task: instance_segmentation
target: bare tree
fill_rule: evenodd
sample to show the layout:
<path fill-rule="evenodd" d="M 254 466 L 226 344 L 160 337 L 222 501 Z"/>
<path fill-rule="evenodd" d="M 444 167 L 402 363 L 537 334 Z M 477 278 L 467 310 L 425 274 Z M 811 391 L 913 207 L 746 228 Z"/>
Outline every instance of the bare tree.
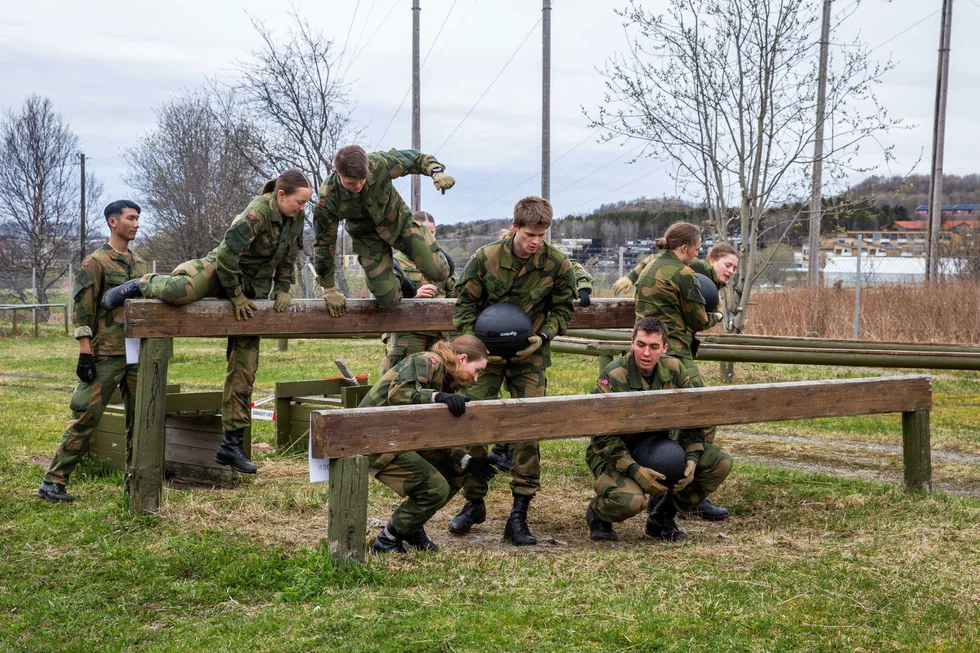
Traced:
<path fill-rule="evenodd" d="M 164 104 L 157 111 L 157 127 L 126 152 L 130 168 L 124 180 L 138 192 L 140 200 L 152 216 L 155 233 L 141 248 L 145 256 L 175 263 L 204 256 L 219 243 L 232 220 L 261 189 L 263 179 L 237 145 L 239 141 L 248 138 L 246 125 L 220 124 L 205 93 L 187 92 Z"/>
<path fill-rule="evenodd" d="M 629 51 L 608 61 L 603 71 L 607 88 L 605 102 L 593 120 L 593 126 L 603 128 L 607 140 L 638 139 L 647 143 L 655 157 L 671 162 L 675 179 L 691 194 L 704 200 L 716 240 L 738 242 L 742 261 L 736 281 L 725 292 L 726 330 L 740 332 L 744 326 L 752 285 L 769 260 L 756 254 L 769 209 L 808 198 L 815 127 L 819 0 L 671 0 L 663 15 L 655 15 L 634 2 L 618 13 L 624 18 Z M 859 145 L 900 124 L 876 103 L 874 88 L 892 63 L 872 63 L 867 46 L 857 40 L 835 50 L 828 75 L 826 119 L 833 135 L 824 150 L 825 186 L 842 185 L 849 174 L 869 170 L 854 164 Z M 778 244 L 800 215 L 766 239 Z M 883 161 L 890 157 L 890 148 L 883 148 Z"/>
<path fill-rule="evenodd" d="M 79 258 L 80 197 L 79 144 L 76 136 L 48 98 L 32 94 L 18 110 L 8 110 L 0 120 L 0 275 L 27 280 L 8 291 L 26 303 L 32 270 L 36 273 L 38 303 L 48 303 L 48 290 L 66 276 L 69 262 Z M 87 177 L 87 198 L 90 206 L 99 206 L 102 186 L 90 173 Z M 98 237 L 101 216 L 93 210 L 87 229 L 93 240 Z M 46 320 L 48 310 L 41 312 Z"/>
<path fill-rule="evenodd" d="M 236 133 L 240 136 L 235 142 L 240 151 L 264 177 L 273 178 L 287 168 L 296 167 L 308 175 L 316 191 L 331 171 L 334 154 L 344 144 L 356 142 L 363 134 L 354 127 L 353 115 L 354 105 L 340 69 L 340 58 L 332 41 L 316 30 L 294 10 L 292 14 L 294 28 L 281 40 L 261 21 L 253 18 L 252 23 L 262 40 L 262 48 L 251 53 L 251 59 L 237 62 L 232 81 L 213 80 L 210 85 L 220 105 L 219 116 L 225 126 L 244 125 L 249 128 Z M 345 286 L 343 275 L 339 275 L 338 282 Z M 343 270 L 342 260 L 336 269 Z M 307 238 L 313 235 L 309 228 Z"/>

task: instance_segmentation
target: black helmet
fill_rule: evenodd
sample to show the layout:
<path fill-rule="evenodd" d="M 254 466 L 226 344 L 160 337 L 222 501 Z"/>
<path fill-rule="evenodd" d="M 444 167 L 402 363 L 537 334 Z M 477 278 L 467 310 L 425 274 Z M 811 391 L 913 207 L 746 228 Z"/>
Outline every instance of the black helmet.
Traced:
<path fill-rule="evenodd" d="M 696 272 L 702 296 L 704 297 L 706 304 L 706 311 L 713 312 L 717 311 L 719 304 L 719 294 L 718 289 L 714 282 L 706 275 Z"/>
<path fill-rule="evenodd" d="M 534 333 L 531 320 L 521 307 L 515 304 L 507 303 L 498 303 L 487 307 L 479 314 L 474 327 L 474 335 L 483 342 L 491 355 L 499 356 L 508 360 L 521 350 L 527 347 L 529 338 Z"/>
<path fill-rule="evenodd" d="M 676 442 L 665 436 L 651 436 L 642 440 L 634 446 L 631 455 L 638 464 L 663 474 L 667 479 L 660 482 L 669 489 L 682 478 L 686 467 L 686 455 L 684 449 Z"/>

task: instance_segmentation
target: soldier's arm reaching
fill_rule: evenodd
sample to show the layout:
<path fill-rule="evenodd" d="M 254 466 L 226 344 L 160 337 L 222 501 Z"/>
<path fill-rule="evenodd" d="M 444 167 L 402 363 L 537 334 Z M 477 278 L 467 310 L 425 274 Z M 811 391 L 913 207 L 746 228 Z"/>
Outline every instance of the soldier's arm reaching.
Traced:
<path fill-rule="evenodd" d="M 573 314 L 574 308 L 573 302 L 575 297 L 575 277 L 570 261 L 566 258 L 562 263 L 555 277 L 553 288 L 551 292 L 551 305 L 541 330 L 550 340 L 565 333 Z"/>
<path fill-rule="evenodd" d="M 339 223 L 335 196 L 333 190 L 333 175 L 320 188 L 318 201 L 313 213 L 314 221 L 314 268 L 318 276 L 320 286 L 324 288 L 332 288 L 336 286 L 335 273 L 335 265 L 336 247 Z"/>
<path fill-rule="evenodd" d="M 707 313 L 705 301 L 696 278 L 692 270 L 684 269 L 674 276 L 674 281 L 678 289 L 677 295 L 681 314 L 686 325 L 694 332 L 698 332 L 708 329 L 715 325 L 717 321 Z"/>
<path fill-rule="evenodd" d="M 679 431 L 678 436 L 678 442 L 685 450 L 686 456 L 689 461 L 697 462 L 704 450 L 705 436 L 705 428 L 691 428 Z M 686 370 L 682 365 L 678 365 L 678 369 L 673 372 L 675 379 L 676 386 L 681 389 L 694 387 Z"/>
<path fill-rule="evenodd" d="M 303 245 L 303 231 L 301 228 L 298 234 L 287 246 L 287 251 L 275 270 L 273 292 L 289 292 L 290 288 L 295 284 L 295 263 L 299 253 L 302 249 Z M 299 220 L 301 224 L 306 219 L 302 211 L 292 218 L 292 220 Z"/>
<path fill-rule="evenodd" d="M 457 296 L 453 318 L 455 328 L 462 335 L 473 334 L 475 323 L 478 316 L 483 307 L 485 288 L 483 284 L 484 271 L 483 264 L 478 253 L 470 258 L 459 279 L 455 288 Z"/>
<path fill-rule="evenodd" d="M 431 177 L 436 188 L 444 193 L 454 185 L 454 179 L 449 175 L 445 173 L 445 166 L 432 155 L 422 153 L 417 150 L 402 150 L 392 149 L 387 152 L 378 152 L 373 155 L 376 162 L 381 162 L 391 179 L 412 174 L 421 174 Z M 380 172 L 376 168 L 374 173 Z"/>
<path fill-rule="evenodd" d="M 240 267 L 240 257 L 254 240 L 256 236 L 266 225 L 269 217 L 256 208 L 250 207 L 246 212 L 237 216 L 226 232 L 216 251 L 216 271 L 218 278 L 228 297 L 233 299 L 241 295 L 243 291 L 243 282 Z"/>

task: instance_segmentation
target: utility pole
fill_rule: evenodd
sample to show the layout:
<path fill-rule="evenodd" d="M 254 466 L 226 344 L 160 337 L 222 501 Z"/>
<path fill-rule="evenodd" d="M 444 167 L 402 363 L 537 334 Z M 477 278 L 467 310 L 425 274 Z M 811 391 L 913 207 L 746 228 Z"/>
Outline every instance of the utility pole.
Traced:
<path fill-rule="evenodd" d="M 542 134 L 541 195 L 545 200 L 550 200 L 550 94 L 551 70 L 551 11 L 552 0 L 543 0 L 542 33 Z M 551 241 L 551 228 L 549 227 L 546 236 L 547 240 Z"/>
<path fill-rule="evenodd" d="M 927 251 L 926 282 L 938 282 L 938 249 L 940 230 L 942 219 L 943 167 L 945 124 L 948 85 L 952 0 L 943 0 L 943 12 L 941 26 L 933 138 L 932 163 L 929 197 L 929 225 L 927 239 Z"/>
<path fill-rule="evenodd" d="M 413 50 L 412 69 L 413 91 L 412 128 L 412 149 L 421 150 L 420 124 L 420 5 L 419 0 L 413 0 Z M 421 210 L 421 177 L 417 175 L 411 175 L 411 207 L 413 212 Z"/>
<path fill-rule="evenodd" d="M 818 89 L 811 198 L 809 214 L 809 238 L 808 287 L 814 289 L 819 286 L 820 238 L 822 215 L 822 164 L 824 144 L 824 132 L 827 74 L 832 0 L 824 0 L 819 60 Z"/>
<path fill-rule="evenodd" d="M 80 153 L 80 220 L 80 249 L 79 262 L 82 263 L 86 255 L 86 186 L 85 163 L 86 157 L 84 153 Z"/>

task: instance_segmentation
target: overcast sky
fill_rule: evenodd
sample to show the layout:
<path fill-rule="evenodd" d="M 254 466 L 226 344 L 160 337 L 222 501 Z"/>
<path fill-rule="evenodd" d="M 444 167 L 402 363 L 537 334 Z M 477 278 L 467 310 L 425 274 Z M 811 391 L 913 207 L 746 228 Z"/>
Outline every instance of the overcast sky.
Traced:
<path fill-rule="evenodd" d="M 0 107 L 18 107 L 31 92 L 47 95 L 79 136 L 90 167 L 105 184 L 110 199 L 132 195 L 121 176 L 127 171 L 123 151 L 154 127 L 154 108 L 180 91 L 200 87 L 209 76 L 228 74 L 231 64 L 259 46 L 249 15 L 279 30 L 288 29 L 287 3 L 275 0 L 160 0 L 150 3 L 115 0 L 56 1 L 7 2 L 0 28 L 0 63 L 4 72 Z M 422 150 L 439 156 L 458 183 L 443 198 L 423 179 L 423 206 L 444 223 L 506 215 L 519 197 L 540 192 L 541 60 L 540 3 L 533 0 L 421 0 L 421 40 L 423 56 L 432 49 L 422 75 Z M 602 99 L 603 81 L 594 69 L 625 45 L 620 18 L 612 12 L 626 0 L 554 0 L 552 86 L 552 199 L 558 216 L 582 212 L 619 199 L 673 195 L 676 189 L 662 163 L 648 159 L 626 165 L 628 147 L 597 143 L 580 108 L 595 109 Z M 356 121 L 366 131 L 365 148 L 410 148 L 410 96 L 381 140 L 381 136 L 411 85 L 411 0 L 308 0 L 298 6 L 302 14 L 348 52 L 344 60 L 356 105 Z M 928 173 L 941 0 L 864 0 L 833 40 L 842 41 L 859 33 L 880 58 L 893 57 L 897 63 L 877 95 L 891 113 L 916 127 L 890 135 L 899 161 L 879 173 L 905 173 L 921 155 L 916 172 Z M 980 0 L 957 0 L 954 5 L 945 169 L 949 174 L 979 172 L 980 132 L 975 116 L 980 104 L 980 41 L 974 37 L 980 18 Z M 515 51 L 514 59 L 461 126 L 460 122 Z M 863 154 L 865 164 L 882 158 L 868 147 Z M 649 9 L 664 7 L 664 0 L 642 3 Z M 847 9 L 855 0 L 836 0 L 835 5 Z M 445 27 L 433 47 L 433 39 L 445 19 Z M 398 184 L 407 197 L 407 180 Z"/>

